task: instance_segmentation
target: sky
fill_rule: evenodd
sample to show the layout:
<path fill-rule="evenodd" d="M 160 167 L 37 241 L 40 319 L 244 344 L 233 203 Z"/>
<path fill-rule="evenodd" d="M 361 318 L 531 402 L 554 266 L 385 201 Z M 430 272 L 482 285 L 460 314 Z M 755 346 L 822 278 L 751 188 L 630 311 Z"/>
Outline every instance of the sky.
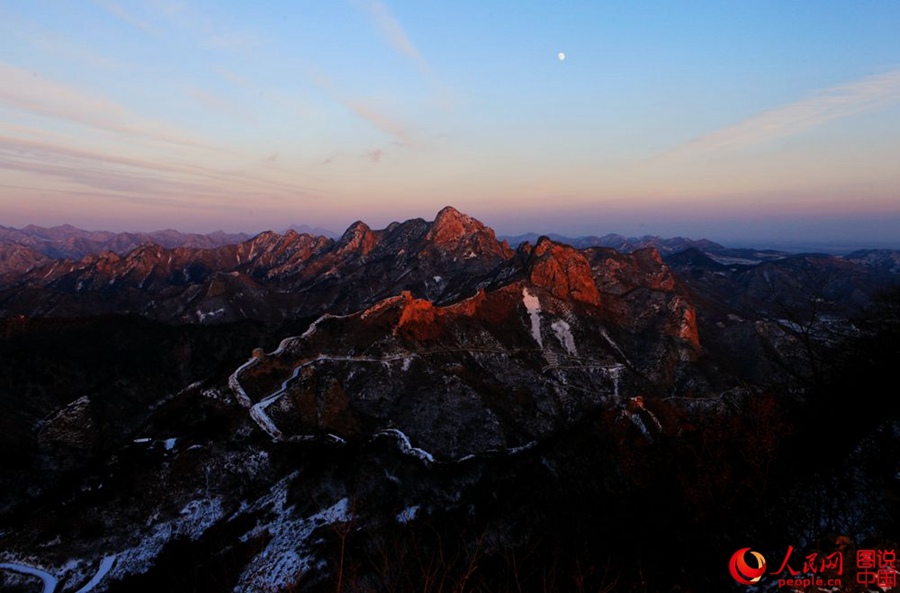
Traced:
<path fill-rule="evenodd" d="M 540 233 L 687 236 L 737 243 L 803 240 L 900 245 L 900 2 L 856 0 L 652 1 L 589 1 L 271 0 L 267 2 L 179 0 L 4 0 L 0 5 L 0 226 L 71 224 L 93 230 L 260 231 L 304 224 L 341 231 L 360 218 L 374 228 L 414 217 L 429 219 L 450 204 L 505 234 Z"/>

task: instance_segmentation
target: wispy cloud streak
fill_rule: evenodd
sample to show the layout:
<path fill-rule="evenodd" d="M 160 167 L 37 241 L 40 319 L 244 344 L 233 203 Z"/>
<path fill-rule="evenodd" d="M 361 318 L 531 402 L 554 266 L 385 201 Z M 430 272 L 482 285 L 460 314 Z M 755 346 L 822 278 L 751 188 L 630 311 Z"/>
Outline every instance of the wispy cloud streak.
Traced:
<path fill-rule="evenodd" d="M 429 85 L 435 97 L 435 104 L 445 111 L 452 111 L 457 102 L 455 97 L 433 72 L 430 66 L 417 47 L 413 43 L 400 23 L 391 13 L 386 4 L 381 0 L 375 0 L 364 5 L 364 9 L 370 14 L 374 23 L 380 34 L 394 50 L 414 63 Z"/>
<path fill-rule="evenodd" d="M 203 106 L 208 109 L 220 112 L 253 125 L 258 123 L 255 118 L 244 110 L 238 105 L 222 97 L 210 93 L 196 86 L 187 84 L 183 86 L 184 92 Z"/>
<path fill-rule="evenodd" d="M 102 130 L 185 146 L 206 147 L 204 143 L 160 122 L 148 120 L 111 101 L 35 75 L 30 72 L 0 61 L 0 105 L 43 116 Z"/>
<path fill-rule="evenodd" d="M 233 30 L 220 24 L 217 19 L 218 11 L 212 11 L 204 10 L 192 3 L 176 0 L 146 0 L 148 6 L 158 21 L 167 27 L 185 33 L 193 38 L 199 47 L 210 50 L 230 50 L 242 52 L 258 45 L 258 40 L 254 35 L 238 30 Z"/>
<path fill-rule="evenodd" d="M 414 144 L 410 134 L 403 124 L 381 113 L 361 99 L 345 96 L 331 79 L 320 71 L 313 69 L 310 72 L 310 78 L 316 86 L 327 93 L 335 100 L 373 126 L 395 138 L 399 142 L 404 145 Z"/>
<path fill-rule="evenodd" d="M 900 70 L 894 70 L 821 90 L 816 96 L 767 111 L 736 124 L 697 138 L 662 154 L 660 158 L 682 158 L 708 152 L 735 150 L 763 143 L 773 139 L 798 135 L 831 122 L 878 109 L 900 101 Z"/>
<path fill-rule="evenodd" d="M 212 69 L 215 72 L 224 79 L 238 87 L 243 88 L 248 88 L 252 86 L 249 80 L 221 66 L 217 66 Z"/>
<path fill-rule="evenodd" d="M 93 189 L 127 191 L 137 195 L 181 195 L 187 193 L 212 197 L 225 195 L 238 191 L 267 195 L 298 195 L 308 193 L 311 188 L 297 184 L 282 182 L 254 174 L 244 169 L 213 168 L 185 162 L 168 162 L 148 156 L 128 156 L 74 146 L 57 138 L 46 138 L 42 140 L 19 138 L 0 134 L 0 170 L 20 171 L 76 183 Z"/>
<path fill-rule="evenodd" d="M 379 129 L 391 135 L 400 142 L 405 145 L 412 143 L 410 136 L 404 125 L 378 112 L 368 105 L 359 100 L 353 100 L 345 99 L 341 102 L 350 109 L 357 115 Z"/>
<path fill-rule="evenodd" d="M 132 26 L 145 32 L 151 32 L 150 26 L 135 17 L 121 6 L 121 5 L 111 0 L 95 0 L 95 3 L 102 7 L 109 12 L 124 22 Z"/>
<path fill-rule="evenodd" d="M 379 30 L 382 35 L 394 49 L 414 62 L 422 72 L 427 74 L 430 70 L 429 66 L 419 51 L 412 42 L 403 27 L 390 12 L 386 5 L 381 0 L 377 0 L 368 5 L 368 9 L 372 15 Z"/>

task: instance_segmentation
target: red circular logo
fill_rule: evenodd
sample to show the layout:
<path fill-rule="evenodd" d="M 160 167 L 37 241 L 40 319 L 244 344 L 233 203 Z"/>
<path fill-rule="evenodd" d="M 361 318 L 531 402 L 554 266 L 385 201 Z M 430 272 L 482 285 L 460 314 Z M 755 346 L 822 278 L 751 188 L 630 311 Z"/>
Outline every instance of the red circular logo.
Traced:
<path fill-rule="evenodd" d="M 760 553 L 753 551 L 748 547 L 736 551 L 731 557 L 729 563 L 729 570 L 733 578 L 739 583 L 745 585 L 751 585 L 757 583 L 765 572 L 766 564 L 764 557 Z M 748 552 L 755 558 L 756 568 L 750 566 L 745 559 Z"/>

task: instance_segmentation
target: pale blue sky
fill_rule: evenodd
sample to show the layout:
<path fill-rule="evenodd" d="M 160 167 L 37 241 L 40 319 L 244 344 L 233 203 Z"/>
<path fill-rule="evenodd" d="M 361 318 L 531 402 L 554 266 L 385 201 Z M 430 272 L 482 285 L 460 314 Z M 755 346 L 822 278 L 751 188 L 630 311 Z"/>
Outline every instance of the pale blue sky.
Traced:
<path fill-rule="evenodd" d="M 415 216 L 429 218 L 450 203 L 504 232 L 681 234 L 739 241 L 795 236 L 900 241 L 900 2 L 755 1 L 751 2 L 449 2 L 345 0 L 252 3 L 161 0 L 6 1 L 0 4 L 0 225 L 72 223 L 86 228 L 256 231 L 302 223 L 341 230 L 357 218 L 376 226 Z"/>

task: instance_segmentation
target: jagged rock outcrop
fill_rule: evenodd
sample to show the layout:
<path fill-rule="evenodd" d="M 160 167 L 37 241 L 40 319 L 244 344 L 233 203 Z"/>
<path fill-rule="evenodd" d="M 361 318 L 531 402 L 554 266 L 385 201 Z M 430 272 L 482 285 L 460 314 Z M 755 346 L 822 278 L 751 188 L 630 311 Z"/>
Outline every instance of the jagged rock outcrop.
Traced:
<path fill-rule="evenodd" d="M 458 258 L 469 259 L 480 258 L 489 258 L 497 260 L 506 260 L 512 257 L 513 252 L 505 241 L 498 241 L 493 230 L 474 218 L 460 212 L 452 207 L 448 206 L 439 211 L 423 240 L 432 244 L 433 248 Z"/>
<path fill-rule="evenodd" d="M 337 247 L 336 256 L 350 256 L 348 255 L 364 256 L 370 253 L 377 243 L 377 238 L 368 225 L 361 221 L 357 221 L 351 225 L 337 242 Z"/>
<path fill-rule="evenodd" d="M 533 284 L 548 289 L 555 297 L 563 299 L 571 299 L 595 305 L 600 304 L 600 295 L 592 275 L 590 265 L 583 255 L 573 248 L 552 241 L 546 237 L 542 237 L 531 252 L 527 267 L 528 280 Z"/>

